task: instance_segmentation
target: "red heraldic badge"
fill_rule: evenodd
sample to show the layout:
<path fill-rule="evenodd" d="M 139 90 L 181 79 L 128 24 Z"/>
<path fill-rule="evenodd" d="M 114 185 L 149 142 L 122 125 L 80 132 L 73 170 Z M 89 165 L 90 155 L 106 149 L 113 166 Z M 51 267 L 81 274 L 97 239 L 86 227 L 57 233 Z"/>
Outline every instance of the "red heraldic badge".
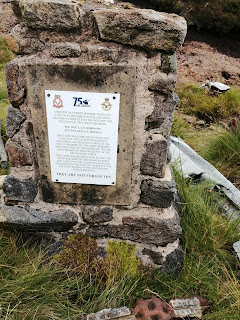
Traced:
<path fill-rule="evenodd" d="M 64 107 L 63 106 L 63 102 L 60 97 L 62 96 L 59 95 L 55 95 L 55 98 L 53 100 L 53 107 L 60 108 Z"/>

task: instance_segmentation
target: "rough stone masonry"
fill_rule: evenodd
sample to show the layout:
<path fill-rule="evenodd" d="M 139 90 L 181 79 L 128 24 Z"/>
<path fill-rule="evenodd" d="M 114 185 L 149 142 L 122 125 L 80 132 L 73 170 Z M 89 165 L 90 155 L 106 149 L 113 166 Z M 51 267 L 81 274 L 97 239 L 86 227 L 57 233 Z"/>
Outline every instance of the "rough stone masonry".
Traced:
<path fill-rule="evenodd" d="M 9 47 L 18 56 L 8 63 L 5 70 L 9 100 L 11 104 L 8 109 L 6 121 L 6 128 L 9 138 L 6 144 L 6 148 L 11 166 L 9 174 L 4 181 L 1 200 L 0 223 L 21 230 L 50 234 L 54 237 L 66 232 L 75 233 L 84 233 L 97 239 L 99 247 L 104 248 L 108 240 L 125 240 L 136 245 L 138 256 L 146 263 L 151 263 L 162 270 L 177 272 L 181 266 L 182 253 L 179 241 L 181 230 L 177 208 L 177 192 L 169 161 L 167 137 L 170 133 L 174 110 L 180 100 L 174 92 L 176 80 L 176 57 L 175 52 L 183 42 L 187 31 L 186 21 L 177 15 L 136 8 L 129 4 L 107 5 L 91 1 L 49 0 L 13 0 L 12 4 L 18 23 L 11 31 L 8 37 Z M 56 90 L 98 92 L 115 92 L 121 94 L 116 186 L 83 185 L 67 183 L 58 183 L 51 181 L 48 138 L 44 94 L 44 90 Z"/>

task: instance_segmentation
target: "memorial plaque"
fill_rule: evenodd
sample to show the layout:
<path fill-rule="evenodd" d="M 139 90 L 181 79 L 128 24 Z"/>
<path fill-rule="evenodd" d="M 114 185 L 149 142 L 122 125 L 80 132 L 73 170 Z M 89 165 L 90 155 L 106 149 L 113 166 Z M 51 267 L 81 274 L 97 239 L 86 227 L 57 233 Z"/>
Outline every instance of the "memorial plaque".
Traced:
<path fill-rule="evenodd" d="M 53 182 L 76 183 L 102 185 L 116 185 L 116 180 L 117 147 L 118 139 L 118 126 L 119 114 L 120 94 L 88 92 L 56 91 L 45 90 L 45 94 L 47 118 L 51 172 L 51 177 Z"/>
<path fill-rule="evenodd" d="M 26 66 L 28 97 L 31 110 L 39 170 L 39 184 L 44 202 L 59 203 L 101 204 L 130 205 L 133 144 L 133 116 L 135 93 L 135 67 L 115 65 L 74 65 L 70 63 L 61 65 L 39 63 L 34 62 Z M 93 108 L 99 108 L 90 119 L 90 110 L 87 103 Z M 91 130 L 91 133 L 77 132 L 81 130 Z M 95 165 L 100 166 L 103 159 L 102 172 Z M 77 130 L 70 133 L 64 130 Z M 90 147 L 96 149 L 92 154 Z M 110 102 L 112 108 L 107 111 Z M 89 177 L 95 175 L 100 177 Z"/>

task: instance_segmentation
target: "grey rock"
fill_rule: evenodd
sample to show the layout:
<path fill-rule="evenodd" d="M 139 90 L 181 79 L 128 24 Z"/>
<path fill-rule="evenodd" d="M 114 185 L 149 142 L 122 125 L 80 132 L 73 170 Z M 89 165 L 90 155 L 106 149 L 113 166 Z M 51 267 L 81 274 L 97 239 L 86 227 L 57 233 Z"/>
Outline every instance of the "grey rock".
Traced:
<path fill-rule="evenodd" d="M 9 137 L 13 137 L 13 136 L 19 129 L 22 123 L 25 121 L 26 117 L 19 109 L 15 108 L 11 105 L 8 108 L 5 122 L 6 132 Z"/>
<path fill-rule="evenodd" d="M 35 198 L 37 194 L 38 190 L 37 182 L 36 179 L 28 178 L 30 179 L 18 179 L 13 176 L 7 176 L 4 182 L 2 187 L 4 192 L 8 198 L 8 200 L 20 201 L 27 202 L 32 202 Z"/>
<path fill-rule="evenodd" d="M 165 94 L 170 94 L 174 91 L 176 83 L 177 78 L 175 73 L 172 73 L 168 74 L 162 73 L 161 76 L 149 85 L 149 90 L 154 91 L 158 91 Z"/>
<path fill-rule="evenodd" d="M 181 270 L 182 270 L 183 264 L 184 255 L 182 250 L 180 249 L 182 248 L 177 248 L 177 249 L 168 255 L 167 255 L 166 259 L 163 264 L 162 271 L 174 277 L 177 277 Z"/>
<path fill-rule="evenodd" d="M 34 28 L 56 30 L 67 30 L 81 27 L 79 26 L 79 6 L 75 3 L 68 0 L 14 0 L 14 8 L 15 12 L 25 25 L 29 27 Z"/>
<path fill-rule="evenodd" d="M 167 96 L 156 94 L 154 95 L 155 105 L 154 109 L 151 115 L 146 118 L 145 123 L 145 130 L 146 130 L 163 134 L 164 136 L 168 136 L 170 133 L 173 120 L 174 111 L 179 102 L 179 98 L 177 94 L 173 92 L 173 94 Z"/>
<path fill-rule="evenodd" d="M 20 75 L 20 72 L 18 64 L 16 60 L 14 61 L 15 60 L 8 62 L 5 68 L 6 84 L 7 84 L 8 98 L 11 104 L 15 107 L 19 107 L 23 102 L 25 98 L 26 92 L 26 90 L 24 80 L 25 80 L 24 76 Z"/>
<path fill-rule="evenodd" d="M 146 151 L 143 155 L 141 160 L 140 169 L 142 174 L 147 175 L 158 177 L 160 177 L 160 178 L 164 176 L 167 159 L 167 142 L 164 138 L 164 140 L 157 141 L 149 143 L 146 146 Z"/>
<path fill-rule="evenodd" d="M 112 207 L 102 206 L 89 206 L 91 205 L 83 207 L 83 213 L 82 211 L 83 219 L 84 221 L 90 224 L 102 223 L 111 221 L 113 217 L 113 211 Z"/>
<path fill-rule="evenodd" d="M 143 180 L 141 186 L 141 191 L 140 200 L 144 203 L 155 207 L 166 208 L 170 207 L 175 200 L 175 199 L 177 192 L 176 185 L 175 181 L 163 182 L 161 181 Z"/>
<path fill-rule="evenodd" d="M 18 55 L 29 54 L 35 53 L 38 52 L 42 52 L 45 48 L 46 44 L 42 41 L 40 39 L 39 32 L 33 29 L 28 28 L 18 24 L 13 28 L 8 36 L 8 45 L 11 51 Z"/>
<path fill-rule="evenodd" d="M 105 46 L 95 45 L 87 45 L 87 54 L 89 59 L 94 61 L 99 60 L 99 62 L 112 61 L 117 61 L 117 60 L 119 53 L 118 49 L 114 48 L 109 48 Z"/>
<path fill-rule="evenodd" d="M 148 255 L 150 257 L 154 264 L 158 265 L 162 265 L 163 261 L 163 258 L 161 253 L 159 252 L 157 252 L 147 248 L 144 248 L 142 252 L 144 255 Z"/>
<path fill-rule="evenodd" d="M 134 9 L 103 9 L 94 11 L 93 14 L 96 19 L 100 34 L 101 39 L 129 45 L 139 47 L 147 50 L 173 52 L 183 43 L 187 30 L 187 25 L 185 19 L 174 14 L 161 13 L 153 10 L 141 9 Z"/>
<path fill-rule="evenodd" d="M 49 212 L 45 212 L 31 208 L 29 205 L 24 208 L 17 206 L 10 206 L 0 205 L 0 226 L 5 226 L 13 228 L 19 231 L 26 231 L 30 232 L 34 231 L 45 232 L 56 231 L 60 232 L 68 230 L 78 222 L 78 218 L 77 214 L 70 210 L 60 210 Z"/>
<path fill-rule="evenodd" d="M 177 62 L 176 53 L 174 53 L 171 55 L 163 53 L 162 52 L 161 59 L 161 63 L 160 70 L 163 72 L 167 74 L 172 73 L 176 73 L 177 71 Z"/>
<path fill-rule="evenodd" d="M 6 150 L 8 154 L 10 165 L 13 167 L 18 167 L 29 166 L 33 165 L 36 159 L 36 157 L 34 151 L 34 144 L 33 127 L 31 122 L 29 121 L 25 121 L 22 125 L 20 129 L 13 137 L 8 139 L 5 145 Z"/>
<path fill-rule="evenodd" d="M 152 217 L 140 217 L 142 218 L 128 216 L 122 219 L 123 225 L 93 225 L 88 228 L 86 232 L 87 235 L 94 238 L 114 238 L 133 241 L 142 243 L 158 245 L 165 245 L 174 241 L 178 239 L 181 232 L 181 228 L 179 224 L 179 220 L 175 217 L 171 219 L 160 219 Z"/>
<path fill-rule="evenodd" d="M 56 43 L 52 43 L 50 49 L 50 54 L 54 57 L 78 57 L 81 55 L 81 51 L 80 46 L 78 43 L 64 42 L 60 43 L 60 42 Z"/>

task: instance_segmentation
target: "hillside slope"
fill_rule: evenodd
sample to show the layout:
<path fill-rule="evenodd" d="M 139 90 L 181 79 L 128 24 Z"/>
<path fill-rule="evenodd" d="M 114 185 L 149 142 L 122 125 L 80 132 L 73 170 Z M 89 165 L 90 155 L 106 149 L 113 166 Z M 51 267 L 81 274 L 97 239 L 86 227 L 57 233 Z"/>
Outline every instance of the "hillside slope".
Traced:
<path fill-rule="evenodd" d="M 216 34 L 205 32 L 198 33 L 195 29 L 188 29 L 188 33 L 184 44 L 177 54 L 178 62 L 178 83 L 187 82 L 205 82 L 206 78 L 211 78 L 215 81 L 220 81 L 229 85 L 240 85 L 240 40 L 235 37 L 226 36 L 224 37 L 220 37 Z"/>

